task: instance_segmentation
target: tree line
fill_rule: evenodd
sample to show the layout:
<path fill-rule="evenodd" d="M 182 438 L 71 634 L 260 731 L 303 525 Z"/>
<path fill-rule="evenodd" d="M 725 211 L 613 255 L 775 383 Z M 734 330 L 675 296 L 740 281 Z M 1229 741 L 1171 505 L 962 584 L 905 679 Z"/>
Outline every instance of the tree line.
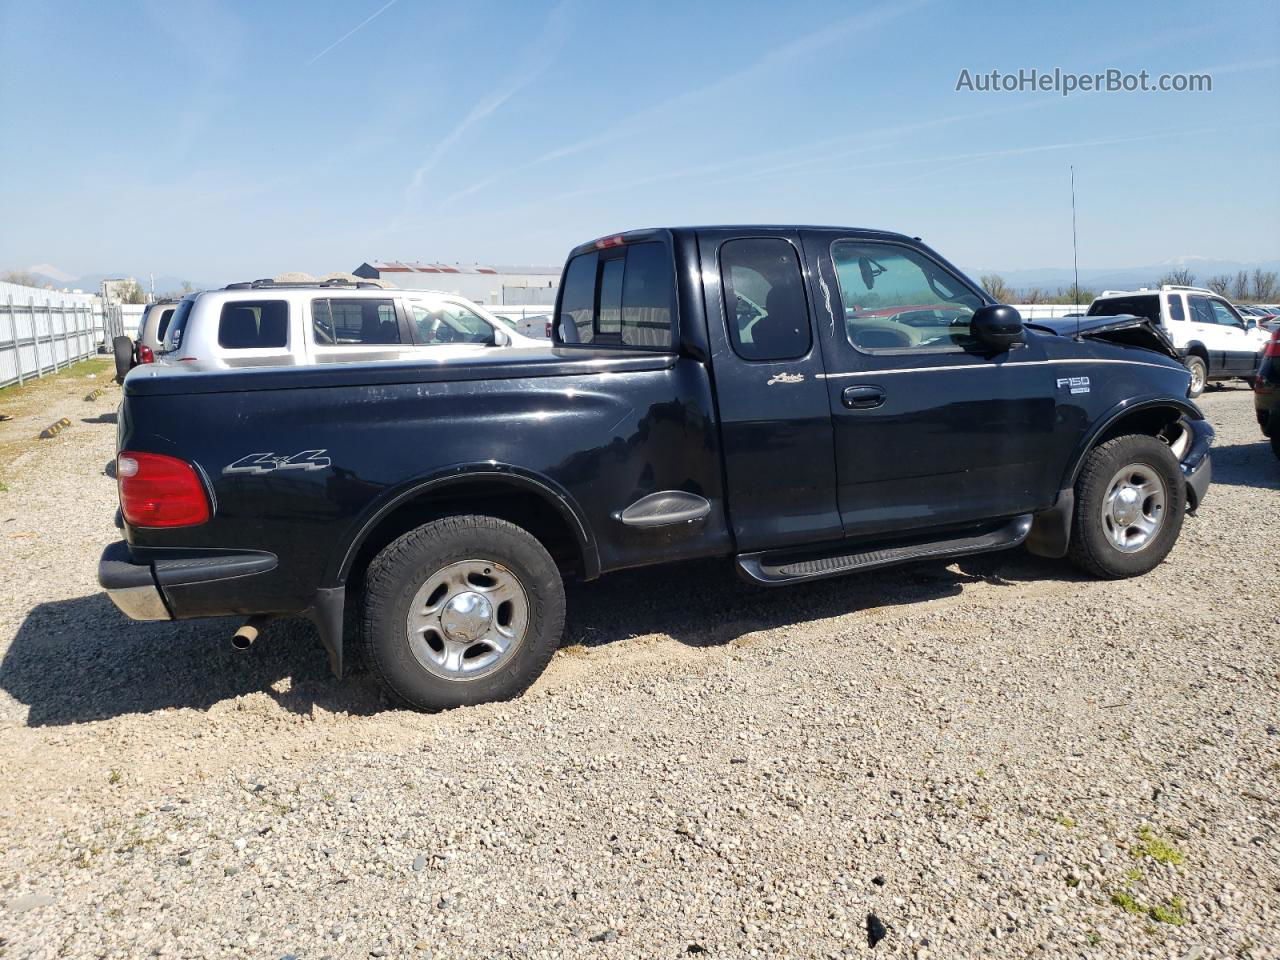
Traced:
<path fill-rule="evenodd" d="M 1280 278 L 1275 271 L 1265 271 L 1259 268 L 1252 271 L 1239 271 L 1234 275 L 1224 274 L 1211 277 L 1204 282 L 1206 287 L 1219 295 L 1234 302 L 1273 303 L 1280 299 Z M 997 273 L 980 276 L 981 285 L 1000 303 L 1047 304 L 1075 304 L 1088 305 L 1097 295 L 1094 290 L 1073 285 L 1052 291 L 1039 287 L 1016 289 L 1009 287 Z M 1167 285 L 1196 286 L 1196 275 L 1184 267 L 1166 273 L 1150 286 L 1154 289 Z"/>
<path fill-rule="evenodd" d="M 1039 287 L 1016 289 L 1009 287 L 1000 275 L 994 274 L 980 276 L 980 284 L 1000 303 L 1041 304 L 1062 304 L 1088 306 L 1097 295 L 1093 289 L 1072 284 L 1065 288 L 1059 287 L 1054 291 Z"/>

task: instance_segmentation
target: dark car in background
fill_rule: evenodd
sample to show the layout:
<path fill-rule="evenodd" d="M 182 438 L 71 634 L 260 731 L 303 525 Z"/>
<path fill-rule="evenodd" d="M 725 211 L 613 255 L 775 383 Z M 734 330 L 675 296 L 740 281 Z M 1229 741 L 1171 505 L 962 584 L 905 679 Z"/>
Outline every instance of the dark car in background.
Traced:
<path fill-rule="evenodd" d="M 1257 418 L 1264 435 L 1269 438 L 1273 452 L 1280 459 L 1280 330 L 1277 329 L 1264 349 L 1258 373 L 1253 386 Z"/>

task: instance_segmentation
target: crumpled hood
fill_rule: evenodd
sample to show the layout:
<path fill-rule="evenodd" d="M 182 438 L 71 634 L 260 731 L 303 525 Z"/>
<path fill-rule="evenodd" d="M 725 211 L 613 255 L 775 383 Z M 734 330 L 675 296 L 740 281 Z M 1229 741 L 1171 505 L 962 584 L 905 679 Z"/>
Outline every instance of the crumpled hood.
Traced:
<path fill-rule="evenodd" d="M 1163 328 L 1146 317 L 1132 315 L 1098 316 L 1044 319 L 1026 322 L 1025 326 L 1062 336 L 1088 338 L 1150 349 L 1175 359 L 1180 359 L 1172 340 Z"/>

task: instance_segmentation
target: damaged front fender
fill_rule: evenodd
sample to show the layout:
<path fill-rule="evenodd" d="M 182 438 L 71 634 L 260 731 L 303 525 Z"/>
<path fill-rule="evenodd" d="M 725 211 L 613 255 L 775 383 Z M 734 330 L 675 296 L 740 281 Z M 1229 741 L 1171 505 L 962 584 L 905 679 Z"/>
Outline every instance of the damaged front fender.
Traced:
<path fill-rule="evenodd" d="M 1027 327 L 1062 336 L 1080 339 L 1091 339 L 1150 349 L 1176 360 L 1181 359 L 1173 342 L 1163 327 L 1146 317 L 1130 315 L 1114 316 L 1092 316 L 1044 319 L 1026 323 Z"/>

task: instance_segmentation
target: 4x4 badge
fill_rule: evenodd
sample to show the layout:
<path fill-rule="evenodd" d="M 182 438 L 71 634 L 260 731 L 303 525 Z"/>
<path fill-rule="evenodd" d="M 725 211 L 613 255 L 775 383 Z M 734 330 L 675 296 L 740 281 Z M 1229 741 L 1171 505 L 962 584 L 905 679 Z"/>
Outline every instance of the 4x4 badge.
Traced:
<path fill-rule="evenodd" d="M 323 449 L 303 450 L 294 455 L 279 455 L 272 453 L 258 453 L 247 455 L 223 468 L 222 474 L 264 474 L 278 471 L 293 470 L 318 470 L 328 468 L 331 464 L 331 459 L 324 455 L 327 451 Z"/>

